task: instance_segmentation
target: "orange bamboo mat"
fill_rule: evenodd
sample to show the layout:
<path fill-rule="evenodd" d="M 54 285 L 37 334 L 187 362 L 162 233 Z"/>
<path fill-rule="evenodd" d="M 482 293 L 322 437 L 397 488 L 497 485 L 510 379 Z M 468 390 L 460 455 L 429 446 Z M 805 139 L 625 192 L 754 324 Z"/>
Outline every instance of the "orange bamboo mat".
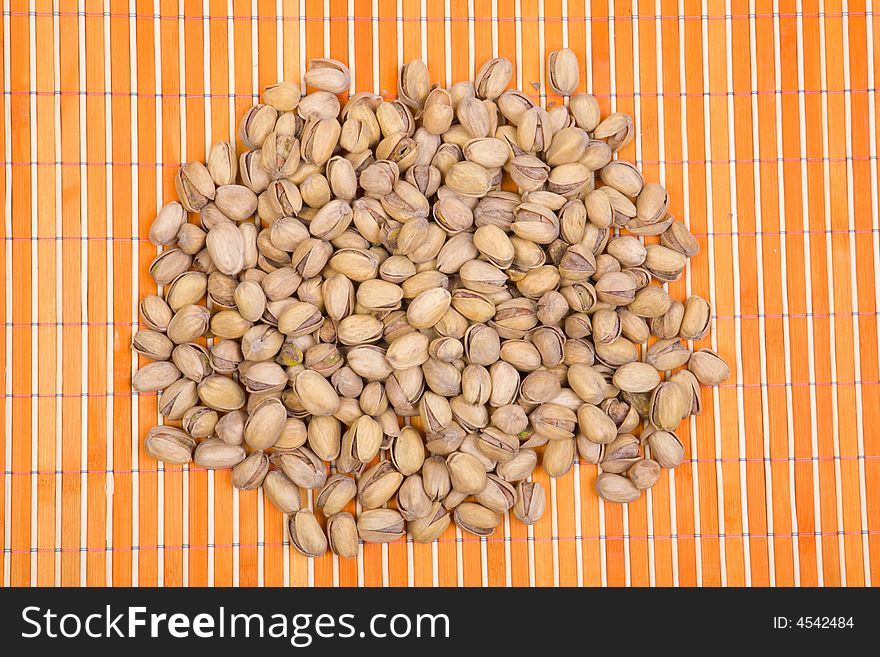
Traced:
<path fill-rule="evenodd" d="M 0 500 L 3 585 L 655 585 L 867 585 L 880 580 L 880 375 L 878 363 L 878 206 L 876 85 L 880 24 L 870 2 L 663 0 L 627 2 L 607 0 L 119 0 L 4 0 L 2 19 L 2 189 L 5 206 L 0 367 L 4 371 Z M 177 162 L 204 157 L 206 144 L 232 136 L 238 118 L 263 86 L 281 79 L 300 80 L 305 60 L 333 56 L 351 64 L 355 89 L 394 94 L 399 63 L 421 56 L 438 82 L 469 78 L 486 58 L 501 54 L 515 63 L 515 84 L 549 105 L 561 99 L 544 95 L 544 56 L 564 44 L 587 62 L 580 86 L 598 96 L 605 112 L 621 109 L 635 115 L 638 137 L 622 154 L 669 188 L 672 213 L 686 221 L 703 246 L 682 280 L 669 286 L 676 297 L 695 292 L 711 300 L 718 315 L 708 340 L 732 365 L 732 380 L 704 396 L 704 412 L 682 431 L 689 459 L 638 502 L 625 507 L 600 504 L 592 490 L 595 468 L 583 465 L 553 483 L 539 472 L 553 506 L 532 530 L 510 521 L 484 541 L 449 530 L 437 545 L 366 546 L 358 561 L 308 560 L 288 549 L 281 515 L 256 492 L 233 493 L 228 473 L 160 466 L 142 452 L 140 438 L 156 420 L 156 395 L 133 396 L 130 385 L 137 299 L 154 289 L 146 269 L 156 250 L 145 238 L 156 209 L 172 198 Z"/>

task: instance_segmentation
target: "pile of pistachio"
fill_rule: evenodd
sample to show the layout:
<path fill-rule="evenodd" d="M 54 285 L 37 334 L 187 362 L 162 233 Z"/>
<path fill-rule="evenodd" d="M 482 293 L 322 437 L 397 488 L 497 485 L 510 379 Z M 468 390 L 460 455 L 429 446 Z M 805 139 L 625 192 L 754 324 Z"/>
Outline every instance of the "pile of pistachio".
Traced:
<path fill-rule="evenodd" d="M 668 213 L 667 191 L 614 154 L 633 139 L 633 120 L 621 112 L 602 118 L 596 97 L 576 91 L 580 68 L 573 52 L 561 49 L 548 58 L 548 82 L 567 102 L 547 110 L 510 85 L 512 66 L 506 59 L 491 59 L 471 82 L 432 87 L 425 63 L 416 60 L 401 68 L 397 100 L 358 92 L 342 107 L 337 95 L 349 93 L 351 74 L 342 62 L 313 59 L 304 78 L 311 94 L 286 81 L 270 87 L 240 121 L 241 156 L 230 142 L 213 144 L 206 162 L 184 163 L 176 178 L 178 199 L 160 210 L 149 237 L 161 250 L 149 269 L 165 296 L 146 296 L 133 349 L 154 361 L 139 370 L 131 383 L 136 391 L 159 391 L 159 411 L 171 424 L 156 425 L 145 439 L 145 452 L 164 462 L 233 469 L 232 484 L 243 491 L 263 487 L 269 500 L 286 515 L 291 542 L 304 555 L 356 556 L 359 542 L 390 542 L 409 533 L 414 541 L 432 542 L 452 523 L 477 536 L 489 536 L 509 509 L 525 524 L 536 523 L 545 509 L 545 490 L 530 477 L 540 460 L 549 477 L 564 476 L 575 460 L 600 466 L 595 488 L 604 501 L 630 503 L 686 457 L 676 430 L 681 420 L 700 412 L 700 385 L 717 385 L 730 376 L 727 364 L 709 349 L 688 349 L 710 329 L 710 306 L 696 295 L 680 303 L 661 284 L 676 280 L 699 248 L 694 236 Z M 399 425 L 398 417 L 420 417 L 420 428 Z M 315 512 L 304 503 L 303 488 L 313 490 Z M 357 517 L 344 509 L 357 500 Z"/>

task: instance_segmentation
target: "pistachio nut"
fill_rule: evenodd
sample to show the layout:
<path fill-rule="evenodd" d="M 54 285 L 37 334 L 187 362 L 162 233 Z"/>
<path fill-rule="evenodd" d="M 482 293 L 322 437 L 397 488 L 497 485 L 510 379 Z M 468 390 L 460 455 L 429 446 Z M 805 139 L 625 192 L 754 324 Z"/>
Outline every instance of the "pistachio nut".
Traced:
<path fill-rule="evenodd" d="M 303 555 L 309 557 L 317 557 L 322 555 L 327 551 L 328 543 L 325 535 L 314 514 L 310 511 L 302 509 L 290 515 L 288 522 L 288 532 L 292 546 Z"/>
<path fill-rule="evenodd" d="M 161 425 L 151 428 L 144 441 L 144 450 L 151 457 L 167 463 L 180 464 L 186 464 L 192 462 L 195 443 L 192 437 L 185 432 L 174 427 Z"/>

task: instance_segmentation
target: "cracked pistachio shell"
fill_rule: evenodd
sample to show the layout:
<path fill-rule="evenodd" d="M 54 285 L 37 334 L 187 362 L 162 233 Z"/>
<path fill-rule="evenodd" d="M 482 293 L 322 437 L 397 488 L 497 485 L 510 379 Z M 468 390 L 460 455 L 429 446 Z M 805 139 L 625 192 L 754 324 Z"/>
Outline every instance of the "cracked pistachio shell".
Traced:
<path fill-rule="evenodd" d="M 177 242 L 179 230 L 186 222 L 187 218 L 185 210 L 180 203 L 176 201 L 172 201 L 164 206 L 159 212 L 151 225 L 149 233 L 149 238 L 152 243 L 157 246 L 168 246 Z"/>
<path fill-rule="evenodd" d="M 167 463 L 182 464 L 191 463 L 196 442 L 187 433 L 174 427 L 161 425 L 152 427 L 144 440 L 144 448 L 146 453 L 153 458 Z"/>
<path fill-rule="evenodd" d="M 548 80 L 551 87 L 556 93 L 566 96 L 570 95 L 576 90 L 579 79 L 579 65 L 577 57 L 573 51 L 567 48 L 551 52 L 549 56 L 547 68 Z"/>
<path fill-rule="evenodd" d="M 263 487 L 270 502 L 283 513 L 288 514 L 293 514 L 297 512 L 302 508 L 301 497 L 301 492 L 298 486 L 291 481 L 281 470 L 274 470 L 267 473 L 263 482 Z"/>
<path fill-rule="evenodd" d="M 252 490 L 260 487 L 269 471 L 269 458 L 263 451 L 254 451 L 233 468 L 232 477 L 232 483 L 235 488 L 242 490 Z"/>
<path fill-rule="evenodd" d="M 552 477 L 560 477 L 565 475 L 570 469 L 574 462 L 576 447 L 576 443 L 574 437 L 560 440 L 551 440 L 544 446 L 544 450 L 542 463 L 547 474 Z"/>
<path fill-rule="evenodd" d="M 453 490 L 466 495 L 473 495 L 480 492 L 486 485 L 486 472 L 480 461 L 473 456 L 462 452 L 454 452 L 447 457 L 446 462 Z"/>
<path fill-rule="evenodd" d="M 229 444 L 236 445 L 241 445 L 244 440 L 244 429 L 248 414 L 243 411 L 232 411 L 222 416 L 215 425 L 214 432 L 219 439 Z"/>
<path fill-rule="evenodd" d="M 464 401 L 471 404 L 484 404 L 488 402 L 491 394 L 492 381 L 489 371 L 481 365 L 472 363 L 467 365 L 461 373 L 461 388 Z"/>
<path fill-rule="evenodd" d="M 132 340 L 132 347 L 134 351 L 154 360 L 169 360 L 175 345 L 162 333 L 151 329 L 140 329 L 134 336 Z"/>
<path fill-rule="evenodd" d="M 248 415 L 244 425 L 244 439 L 251 448 L 257 450 L 267 449 L 275 445 L 286 425 L 287 415 L 285 407 L 279 399 L 267 398 L 255 406 Z"/>
<path fill-rule="evenodd" d="M 679 252 L 659 244 L 651 244 L 646 247 L 646 257 L 644 262 L 644 266 L 656 279 L 664 281 L 669 281 L 676 280 L 680 275 L 686 264 L 687 260 L 686 256 Z"/>
<path fill-rule="evenodd" d="M 533 525 L 541 518 L 544 512 L 546 501 L 546 496 L 543 486 L 537 482 L 523 481 L 518 484 L 516 488 L 517 499 L 513 509 L 515 516 L 522 522 L 527 525 Z"/>
<path fill-rule="evenodd" d="M 357 519 L 358 532 L 362 540 L 368 543 L 386 543 L 394 541 L 404 536 L 406 531 L 405 521 L 399 512 L 393 509 L 380 508 L 363 511 Z"/>
<path fill-rule="evenodd" d="M 651 334 L 661 339 L 670 339 L 676 337 L 679 333 L 684 313 L 684 305 L 676 300 L 672 300 L 669 309 L 662 315 L 651 318 L 649 323 Z"/>
<path fill-rule="evenodd" d="M 677 383 L 667 381 L 657 386 L 651 397 L 649 412 L 649 418 L 652 424 L 659 429 L 674 430 L 684 418 L 690 414 L 692 401 L 689 390 Z"/>
<path fill-rule="evenodd" d="M 248 148 L 255 149 L 261 147 L 266 138 L 274 129 L 278 116 L 278 112 L 273 106 L 258 104 L 250 108 L 242 118 L 239 127 L 239 136 Z"/>
<path fill-rule="evenodd" d="M 660 381 L 660 375 L 656 368 L 647 363 L 639 362 L 633 362 L 621 366 L 615 373 L 613 379 L 614 385 L 619 389 L 628 392 L 647 392 L 656 388 Z"/>
<path fill-rule="evenodd" d="M 294 483 L 302 488 L 315 489 L 321 488 L 325 484 L 327 475 L 325 464 L 308 447 L 300 447 L 289 452 L 275 453 L 272 460 Z"/>
<path fill-rule="evenodd" d="M 371 315 L 359 314 L 354 314 L 343 318 L 337 326 L 337 339 L 344 345 L 350 346 L 367 344 L 378 341 L 382 337 L 383 325 L 380 321 Z"/>
<path fill-rule="evenodd" d="M 403 291 L 401 287 L 393 283 L 379 279 L 372 279 L 363 282 L 359 285 L 356 294 L 356 300 L 366 311 L 396 310 L 400 308 L 403 296 Z"/>
<path fill-rule="evenodd" d="M 338 457 L 341 447 L 342 425 L 338 419 L 332 416 L 313 416 L 308 424 L 307 431 L 308 445 L 320 459 L 327 461 L 332 461 Z"/>
<path fill-rule="evenodd" d="M 536 433 L 551 440 L 565 440 L 573 438 L 577 420 L 575 413 L 568 408 L 555 403 L 544 403 L 537 407 L 529 416 L 532 427 Z"/>
<path fill-rule="evenodd" d="M 426 392 L 418 404 L 420 418 L 427 433 L 433 433 L 440 430 L 449 424 L 453 418 L 449 402 L 446 398 L 432 392 Z"/>
<path fill-rule="evenodd" d="M 187 271 L 192 263 L 193 258 L 175 246 L 164 250 L 154 258 L 149 267 L 149 271 L 157 285 L 167 285 L 181 274 Z"/>
<path fill-rule="evenodd" d="M 201 442 L 196 448 L 193 457 L 195 464 L 206 469 L 222 469 L 231 468 L 242 462 L 247 457 L 244 448 L 239 445 L 231 445 L 217 438 L 210 438 Z"/>
<path fill-rule="evenodd" d="M 481 537 L 491 535 L 500 522 L 500 516 L 493 511 L 479 504 L 467 502 L 457 506 L 453 514 L 453 519 L 456 525 L 464 531 Z"/>
<path fill-rule="evenodd" d="M 627 197 L 638 197 L 645 184 L 642 175 L 633 164 L 622 160 L 614 160 L 601 169 L 599 173 L 601 179 L 603 183 L 617 190 Z"/>
<path fill-rule="evenodd" d="M 672 305 L 672 299 L 667 291 L 660 287 L 650 285 L 637 291 L 632 301 L 627 307 L 630 312 L 641 317 L 654 318 L 661 317 L 667 313 Z"/>
<path fill-rule="evenodd" d="M 479 198 L 485 196 L 490 190 L 492 186 L 490 174 L 486 168 L 474 162 L 468 161 L 461 161 L 454 164 L 450 167 L 445 177 L 445 183 L 452 191 L 462 196 Z"/>
<path fill-rule="evenodd" d="M 593 132 L 594 138 L 606 141 L 613 152 L 616 152 L 628 144 L 632 139 L 634 135 L 634 125 L 632 117 L 627 114 L 620 112 L 615 112 L 608 116 L 597 125 Z"/>
<path fill-rule="evenodd" d="M 410 521 L 408 528 L 414 540 L 419 543 L 430 543 L 438 539 L 445 531 L 449 526 L 451 519 L 451 513 L 439 502 L 434 502 L 430 507 L 427 513 Z"/>
<path fill-rule="evenodd" d="M 527 448 L 521 448 L 514 458 L 497 466 L 496 473 L 502 480 L 513 483 L 523 480 L 529 477 L 534 470 L 537 464 L 537 454 L 533 449 Z M 562 443 L 566 441 L 552 441 L 552 443 Z"/>
<path fill-rule="evenodd" d="M 495 58 L 487 61 L 482 65 L 477 74 L 474 83 L 474 89 L 477 97 L 489 100 L 495 100 L 505 91 L 511 79 L 513 70 L 511 62 L 505 58 Z"/>
<path fill-rule="evenodd" d="M 335 120 L 340 112 L 340 103 L 337 96 L 327 91 L 320 90 L 308 94 L 302 97 L 299 103 L 296 111 L 297 115 L 307 122 L 322 120 Z"/>
<path fill-rule="evenodd" d="M 701 399 L 700 386 L 699 382 L 693 373 L 688 370 L 681 370 L 670 377 L 669 380 L 683 386 L 688 396 L 691 400 L 690 414 L 699 415 L 701 411 Z"/>
<path fill-rule="evenodd" d="M 309 61 L 309 67 L 305 74 L 304 79 L 307 85 L 332 94 L 340 94 L 349 91 L 351 84 L 350 72 L 347 66 L 336 59 L 322 58 L 316 58 Z"/>
<path fill-rule="evenodd" d="M 186 412 L 198 403 L 198 396 L 195 382 L 189 379 L 183 378 L 177 380 L 170 385 L 160 394 L 158 402 L 158 410 L 166 419 L 173 420 L 181 420 Z"/>
<path fill-rule="evenodd" d="M 644 185 L 636 200 L 636 218 L 646 224 L 655 224 L 665 218 L 667 214 L 669 200 L 667 191 L 661 184 L 650 182 Z"/>
<path fill-rule="evenodd" d="M 519 441 L 516 435 L 509 434 L 496 427 L 489 426 L 485 428 L 480 432 L 477 444 L 480 451 L 486 456 L 500 463 L 504 463 L 513 459 L 519 451 Z"/>
<path fill-rule="evenodd" d="M 459 449 L 466 437 L 465 431 L 457 422 L 453 421 L 447 426 L 436 432 L 430 433 L 425 436 L 426 444 L 426 448 L 431 454 L 445 456 Z"/>
<path fill-rule="evenodd" d="M 233 276 L 239 273 L 244 265 L 244 241 L 241 233 L 234 224 L 225 222 L 214 225 L 208 232 L 206 242 L 208 252 L 214 264 L 221 273 Z"/>
<path fill-rule="evenodd" d="M 244 406 L 246 400 L 244 391 L 239 384 L 232 379 L 221 375 L 214 374 L 207 377 L 198 384 L 198 394 L 204 405 L 222 412 L 234 411 Z"/>
<path fill-rule="evenodd" d="M 339 397 L 337 392 L 325 377 L 312 370 L 304 370 L 295 379 L 293 387 L 303 406 L 308 413 L 318 416 L 327 416 L 332 415 L 339 409 Z"/>
<path fill-rule="evenodd" d="M 338 143 L 341 131 L 341 126 L 335 118 L 324 118 L 307 121 L 303 129 L 300 144 L 300 151 L 302 159 L 306 162 L 318 166 L 324 165 L 330 159 Z"/>
<path fill-rule="evenodd" d="M 257 196 L 253 191 L 244 185 L 230 184 L 225 184 L 217 187 L 214 200 L 216 207 L 233 221 L 243 221 L 254 215 L 257 209 Z M 209 250 L 213 259 L 215 254 Z"/>
<path fill-rule="evenodd" d="M 553 129 L 549 114 L 543 108 L 533 107 L 523 112 L 518 120 L 517 129 L 517 142 L 519 147 L 526 152 L 532 153 L 543 151 L 549 147 L 552 141 Z"/>
<path fill-rule="evenodd" d="M 424 463 L 421 474 L 425 491 L 429 498 L 433 500 L 442 500 L 448 495 L 452 488 L 451 481 L 448 468 L 446 463 L 446 459 L 439 455 L 428 457 Z"/>
<path fill-rule="evenodd" d="M 601 459 L 602 446 L 590 440 L 581 434 L 576 437 L 576 444 L 578 453 L 583 460 L 589 464 L 595 465 L 599 463 Z"/>
<path fill-rule="evenodd" d="M 182 420 L 182 428 L 189 434 L 195 438 L 207 438 L 214 434 L 215 429 L 219 419 L 218 413 L 212 409 L 202 406 L 195 406 L 186 411 Z"/>
<path fill-rule="evenodd" d="M 188 212 L 198 212 L 209 202 L 215 198 L 215 184 L 208 169 L 203 163 L 196 161 L 190 161 L 181 166 L 175 179 L 175 187 L 181 204 Z"/>
<path fill-rule="evenodd" d="M 426 458 L 424 440 L 415 427 L 405 426 L 394 440 L 390 452 L 391 459 L 395 467 L 405 476 L 410 476 L 420 471 Z"/>
<path fill-rule="evenodd" d="M 649 347 L 646 353 L 646 362 L 652 365 L 659 371 L 666 371 L 678 368 L 688 362 L 691 357 L 690 351 L 682 344 L 680 339 L 676 338 L 659 340 Z"/>
<path fill-rule="evenodd" d="M 426 64 L 420 59 L 415 59 L 404 65 L 400 70 L 398 85 L 398 92 L 403 103 L 415 109 L 421 108 L 424 104 L 430 90 L 430 79 Z"/>
<path fill-rule="evenodd" d="M 661 473 L 661 467 L 659 463 L 652 459 L 641 459 L 631 466 L 627 472 L 627 476 L 637 489 L 643 490 L 651 487 L 659 480 Z"/>
<path fill-rule="evenodd" d="M 252 324 L 246 320 L 235 310 L 223 310 L 213 315 L 210 324 L 211 333 L 218 338 L 229 339 L 239 339 L 251 328 Z"/>
<path fill-rule="evenodd" d="M 138 392 L 154 392 L 160 390 L 166 389 L 181 377 L 181 372 L 174 363 L 166 361 L 157 361 L 148 364 L 140 368 L 132 378 L 132 388 Z"/>
<path fill-rule="evenodd" d="M 605 501 L 619 503 L 626 503 L 634 501 L 641 496 L 641 490 L 636 487 L 634 483 L 627 478 L 618 474 L 608 473 L 601 473 L 597 478 L 595 486 L 597 494 Z"/>
<path fill-rule="evenodd" d="M 288 381 L 287 375 L 280 365 L 273 362 L 265 361 L 261 362 L 243 364 L 239 369 L 239 379 L 250 394 L 280 392 L 285 388 Z"/>
<path fill-rule="evenodd" d="M 618 436 L 615 440 L 604 448 L 600 465 L 604 472 L 611 472 L 617 474 L 622 474 L 641 458 L 639 446 L 639 439 L 631 435 L 624 434 Z"/>
<path fill-rule="evenodd" d="M 684 224 L 680 222 L 673 221 L 665 231 L 661 235 L 661 244 L 666 247 L 677 251 L 688 257 L 695 257 L 700 251 L 699 243 Z"/>
<path fill-rule="evenodd" d="M 524 113 L 535 106 L 531 99 L 523 92 L 516 89 L 506 89 L 494 100 L 501 114 L 513 128 L 513 134 L 515 138 L 515 128 Z"/>
<path fill-rule="evenodd" d="M 516 501 L 517 494 L 513 485 L 490 472 L 487 476 L 487 483 L 484 489 L 474 497 L 477 502 L 497 513 L 504 513 L 511 509 Z"/>
<path fill-rule="evenodd" d="M 711 319 L 711 309 L 708 302 L 701 297 L 694 295 L 688 298 L 684 305 L 684 312 L 681 320 L 680 331 L 680 336 L 685 339 L 692 340 L 697 340 L 701 339 L 707 335 L 710 327 Z"/>
<path fill-rule="evenodd" d="M 296 550 L 307 557 L 317 557 L 323 555 L 327 550 L 328 544 L 327 539 L 321 527 L 313 513 L 307 510 L 300 510 L 290 516 L 288 522 L 288 531 L 291 543 Z"/>
<path fill-rule="evenodd" d="M 701 349 L 691 355 L 688 361 L 688 370 L 694 374 L 701 384 L 711 386 L 718 385 L 727 380 L 730 376 L 730 369 L 726 362 L 714 351 L 707 349 Z"/>
<path fill-rule="evenodd" d="M 588 132 L 593 132 L 599 123 L 601 116 L 598 100 L 594 95 L 583 93 L 579 93 L 571 96 L 569 103 L 569 111 L 578 127 Z"/>
<path fill-rule="evenodd" d="M 156 295 L 147 295 L 141 302 L 139 306 L 140 315 L 143 320 L 145 325 L 150 329 L 165 333 L 173 316 L 173 312 L 166 302 L 160 297 Z"/>
<path fill-rule="evenodd" d="M 364 471 L 358 482 L 358 501 L 364 508 L 373 509 L 380 507 L 392 498 L 399 488 L 403 481 L 403 476 L 393 465 L 390 461 L 382 461 Z"/>
<path fill-rule="evenodd" d="M 352 422 L 343 439 L 342 453 L 350 454 L 359 463 L 367 463 L 377 455 L 381 446 L 383 437 L 383 429 L 377 421 L 368 415 L 362 415 Z"/>
<path fill-rule="evenodd" d="M 602 445 L 611 443 L 617 437 L 618 429 L 613 420 L 600 408 L 592 404 L 584 404 L 579 407 L 577 412 L 578 424 L 581 435 L 591 442 Z"/>
<path fill-rule="evenodd" d="M 450 306 L 452 298 L 448 290 L 442 287 L 427 290 L 421 293 L 412 300 L 406 310 L 407 321 L 413 328 L 420 329 L 433 328 L 442 318 Z"/>
<path fill-rule="evenodd" d="M 676 467 L 682 463 L 685 455 L 683 446 L 680 440 L 676 434 L 670 431 L 662 430 L 657 430 L 652 432 L 648 438 L 648 445 L 651 451 L 651 456 L 655 460 L 663 467 L 671 469 Z"/>
<path fill-rule="evenodd" d="M 348 476 L 341 474 L 336 474 L 330 476 L 317 495 L 315 499 L 315 506 L 326 516 L 331 516 L 341 512 L 347 504 L 353 500 L 357 493 L 357 485 L 354 479 Z"/>
<path fill-rule="evenodd" d="M 282 112 L 290 111 L 295 109 L 300 101 L 302 93 L 299 86 L 292 82 L 283 81 L 272 85 L 267 86 L 263 91 L 263 100 L 265 104 L 274 107 L 277 111 Z"/>
<path fill-rule="evenodd" d="M 356 522 L 354 517 L 351 513 L 343 512 L 330 516 L 327 520 L 327 531 L 329 546 L 333 553 L 343 558 L 349 559 L 356 558 L 358 551 L 358 534 Z"/>
<path fill-rule="evenodd" d="M 180 274 L 170 283 L 166 292 L 166 301 L 173 311 L 178 311 L 185 306 L 198 303 L 205 295 L 208 285 L 208 277 L 203 273 L 195 271 L 188 271 Z"/>

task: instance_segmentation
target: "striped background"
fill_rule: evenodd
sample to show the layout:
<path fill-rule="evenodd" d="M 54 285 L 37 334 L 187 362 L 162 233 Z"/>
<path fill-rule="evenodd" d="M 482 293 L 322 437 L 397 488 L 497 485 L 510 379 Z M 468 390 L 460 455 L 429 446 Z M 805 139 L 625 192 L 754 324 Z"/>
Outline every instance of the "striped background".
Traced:
<path fill-rule="evenodd" d="M 880 375 L 878 368 L 878 207 L 876 81 L 880 28 L 870 2 L 725 0 L 395 0 L 46 0 L 4 1 L 2 19 L 3 226 L 0 365 L 4 372 L 0 500 L 3 585 L 758 585 L 869 585 L 880 577 Z M 543 95 L 545 54 L 566 44 L 588 62 L 580 86 L 598 96 L 604 111 L 623 110 L 634 114 L 639 137 L 621 153 L 669 188 L 672 213 L 688 223 L 703 247 L 684 278 L 670 286 L 673 297 L 695 292 L 711 300 L 718 314 L 709 345 L 730 361 L 735 376 L 704 396 L 704 413 L 682 429 L 689 460 L 629 508 L 600 504 L 591 489 L 596 469 L 584 465 L 556 482 L 534 475 L 549 488 L 552 510 L 533 529 L 507 520 L 495 536 L 482 540 L 448 531 L 438 544 L 367 546 L 357 561 L 307 560 L 287 548 L 281 515 L 256 492 L 234 493 L 228 473 L 160 466 L 143 454 L 139 439 L 156 420 L 156 396 L 131 394 L 131 341 L 138 299 L 154 289 L 146 269 L 156 250 L 145 238 L 155 211 L 171 198 L 177 162 L 204 157 L 206 144 L 233 136 L 236 121 L 263 86 L 281 79 L 299 80 L 308 58 L 329 55 L 350 63 L 354 88 L 394 95 L 399 63 L 418 56 L 426 60 L 434 80 L 446 84 L 469 77 L 486 58 L 500 54 L 514 61 L 516 84 L 549 105 L 561 99 Z"/>

